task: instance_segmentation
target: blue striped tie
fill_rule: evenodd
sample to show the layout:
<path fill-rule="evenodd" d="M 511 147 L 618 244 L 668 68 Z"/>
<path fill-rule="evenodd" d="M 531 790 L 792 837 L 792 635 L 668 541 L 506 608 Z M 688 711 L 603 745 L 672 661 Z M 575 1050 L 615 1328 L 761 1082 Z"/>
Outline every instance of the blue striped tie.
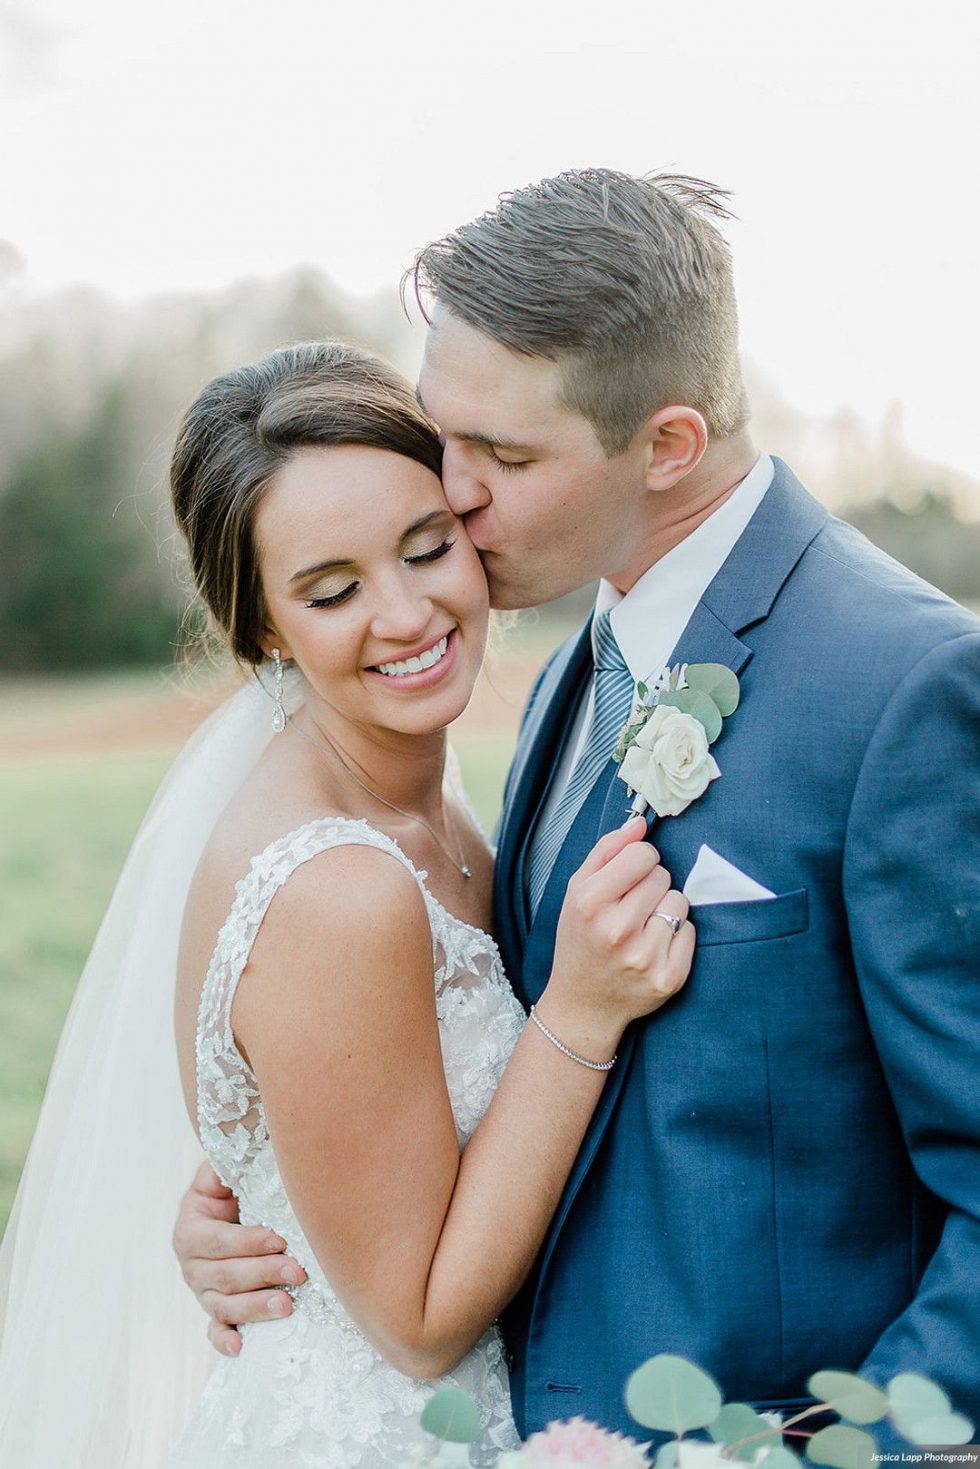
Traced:
<path fill-rule="evenodd" d="M 528 866 L 528 895 L 532 920 L 537 910 L 558 854 L 578 813 L 602 770 L 609 763 L 619 732 L 628 719 L 632 707 L 633 681 L 610 625 L 610 614 L 607 610 L 593 621 L 592 640 L 595 669 L 593 718 L 585 743 L 564 792 L 550 818 L 536 833 L 532 842 Z"/>

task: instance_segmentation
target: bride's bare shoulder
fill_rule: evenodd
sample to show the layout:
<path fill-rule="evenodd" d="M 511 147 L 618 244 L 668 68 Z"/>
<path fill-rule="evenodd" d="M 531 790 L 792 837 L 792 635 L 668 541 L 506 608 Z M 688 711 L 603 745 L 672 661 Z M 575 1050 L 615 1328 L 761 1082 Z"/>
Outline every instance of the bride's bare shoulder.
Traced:
<path fill-rule="evenodd" d="M 251 861 L 273 843 L 317 818 L 332 813 L 322 791 L 313 786 L 286 761 L 276 758 L 278 751 L 266 753 L 232 798 L 214 827 L 192 881 L 188 908 L 195 902 L 208 907 L 210 898 L 226 904 L 226 913 L 233 901 L 235 885 L 248 872 Z"/>

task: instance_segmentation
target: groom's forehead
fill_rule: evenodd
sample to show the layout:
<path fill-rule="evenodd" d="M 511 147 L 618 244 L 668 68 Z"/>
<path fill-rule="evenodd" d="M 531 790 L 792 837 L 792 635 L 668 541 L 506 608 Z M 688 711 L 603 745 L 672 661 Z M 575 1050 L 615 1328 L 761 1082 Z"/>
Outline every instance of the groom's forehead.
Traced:
<path fill-rule="evenodd" d="M 417 391 L 420 404 L 441 426 L 466 436 L 502 443 L 513 435 L 515 422 L 533 421 L 560 411 L 557 367 L 553 362 L 514 351 L 477 329 L 437 310 L 428 326 Z"/>

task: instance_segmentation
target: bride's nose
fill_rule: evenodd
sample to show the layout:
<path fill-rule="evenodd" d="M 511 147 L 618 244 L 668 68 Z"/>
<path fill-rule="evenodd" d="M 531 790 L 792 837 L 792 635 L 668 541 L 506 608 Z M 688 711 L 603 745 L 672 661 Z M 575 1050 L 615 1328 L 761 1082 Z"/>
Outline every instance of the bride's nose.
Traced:
<path fill-rule="evenodd" d="M 430 630 L 433 619 L 433 606 L 431 598 L 412 588 L 408 581 L 398 578 L 386 586 L 375 608 L 371 626 L 372 635 L 379 640 L 407 642 L 417 639 Z"/>

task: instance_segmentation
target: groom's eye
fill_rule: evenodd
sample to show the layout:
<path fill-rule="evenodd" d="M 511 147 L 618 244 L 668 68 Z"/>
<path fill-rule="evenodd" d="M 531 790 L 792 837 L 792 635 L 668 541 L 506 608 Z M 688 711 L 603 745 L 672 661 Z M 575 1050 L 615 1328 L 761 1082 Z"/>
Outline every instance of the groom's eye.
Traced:
<path fill-rule="evenodd" d="M 499 454 L 492 445 L 487 445 L 488 452 L 495 465 L 506 471 L 514 471 L 522 469 L 531 461 L 528 460 L 509 460 L 501 458 Z"/>

